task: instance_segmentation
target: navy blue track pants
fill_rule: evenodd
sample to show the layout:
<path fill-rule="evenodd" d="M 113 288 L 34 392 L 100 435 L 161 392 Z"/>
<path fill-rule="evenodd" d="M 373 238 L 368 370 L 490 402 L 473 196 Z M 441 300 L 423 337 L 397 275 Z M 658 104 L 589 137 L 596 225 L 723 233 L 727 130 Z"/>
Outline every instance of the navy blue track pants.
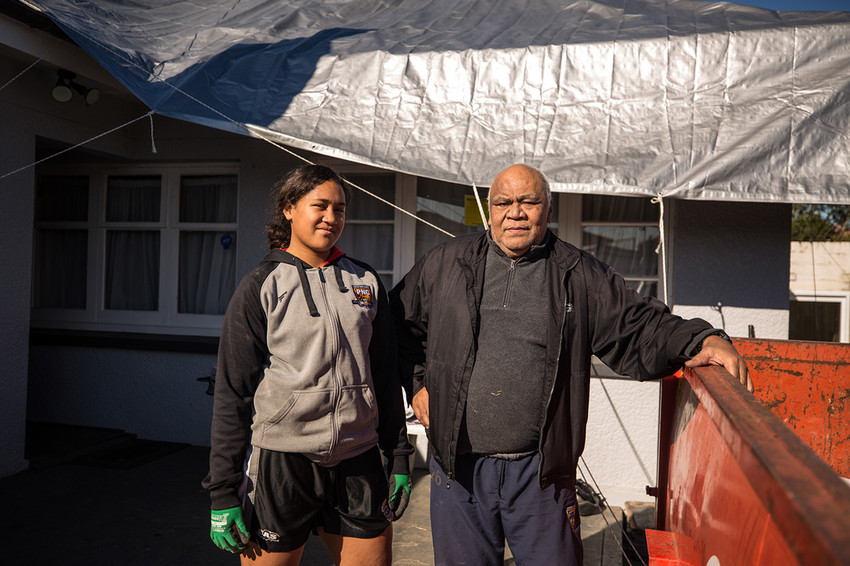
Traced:
<path fill-rule="evenodd" d="M 436 566 L 502 566 L 506 539 L 518 566 L 550 565 L 555 566 L 582 566 L 582 554 L 579 516 L 574 485 L 549 486 L 541 491 L 538 481 L 539 454 L 535 454 L 516 461 L 474 456 L 458 456 L 456 478 L 449 479 L 432 457 L 430 462 L 431 482 L 431 524 Z"/>

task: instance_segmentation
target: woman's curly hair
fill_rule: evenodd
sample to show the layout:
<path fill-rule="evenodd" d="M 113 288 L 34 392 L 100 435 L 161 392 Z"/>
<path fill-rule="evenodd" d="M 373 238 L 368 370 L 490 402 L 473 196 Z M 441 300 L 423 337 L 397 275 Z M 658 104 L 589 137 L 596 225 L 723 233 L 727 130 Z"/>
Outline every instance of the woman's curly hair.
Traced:
<path fill-rule="evenodd" d="M 284 209 L 288 204 L 294 205 L 304 196 L 318 186 L 328 181 L 334 181 L 342 187 L 347 203 L 350 199 L 350 190 L 342 177 L 330 168 L 319 165 L 304 165 L 290 171 L 274 183 L 271 191 L 276 194 L 274 207 L 269 224 L 266 226 L 266 230 L 270 249 L 285 248 L 289 246 L 291 237 L 291 229 L 290 222 L 285 218 Z"/>

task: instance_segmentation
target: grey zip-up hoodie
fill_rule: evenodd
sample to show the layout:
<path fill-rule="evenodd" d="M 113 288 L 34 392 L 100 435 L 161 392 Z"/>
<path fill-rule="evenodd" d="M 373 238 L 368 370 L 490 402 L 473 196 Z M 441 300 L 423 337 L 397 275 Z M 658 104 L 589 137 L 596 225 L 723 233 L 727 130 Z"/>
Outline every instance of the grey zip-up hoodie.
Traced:
<path fill-rule="evenodd" d="M 211 441 L 210 470 L 202 485 L 210 490 L 213 510 L 239 506 L 238 489 L 248 445 L 276 451 L 302 453 L 321 466 L 332 466 L 364 452 L 378 443 L 389 461 L 392 473 L 408 473 L 408 455 L 413 451 L 407 439 L 401 387 L 396 365 L 396 346 L 385 290 L 378 275 L 368 265 L 343 255 L 336 247 L 325 267 L 313 268 L 283 250 L 272 250 L 256 269 L 243 278 L 228 306 L 219 347 Z"/>

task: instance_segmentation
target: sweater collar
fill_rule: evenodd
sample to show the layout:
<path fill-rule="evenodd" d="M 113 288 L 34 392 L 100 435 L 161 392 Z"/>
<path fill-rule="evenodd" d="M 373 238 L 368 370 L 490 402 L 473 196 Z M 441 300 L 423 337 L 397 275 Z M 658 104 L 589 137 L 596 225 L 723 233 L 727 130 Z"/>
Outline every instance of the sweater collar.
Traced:
<path fill-rule="evenodd" d="M 551 237 L 551 233 L 547 230 L 541 243 L 534 245 L 515 261 L 533 261 L 545 256 L 549 241 Z M 493 239 L 490 228 L 486 233 L 487 241 L 489 245 L 489 249 L 496 253 L 497 255 L 510 261 L 514 261 L 510 259 Z"/>

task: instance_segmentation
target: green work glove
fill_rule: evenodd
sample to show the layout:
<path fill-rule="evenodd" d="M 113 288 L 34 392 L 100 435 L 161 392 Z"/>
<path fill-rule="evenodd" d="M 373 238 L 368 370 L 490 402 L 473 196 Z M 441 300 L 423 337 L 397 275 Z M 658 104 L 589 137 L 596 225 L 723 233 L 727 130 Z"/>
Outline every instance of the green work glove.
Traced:
<path fill-rule="evenodd" d="M 211 528 L 210 535 L 212 540 L 219 548 L 234 553 L 241 551 L 248 543 L 249 537 L 245 526 L 243 520 L 241 507 L 234 507 L 228 509 L 211 511 Z"/>
<path fill-rule="evenodd" d="M 389 484 L 389 495 L 386 514 L 388 519 L 394 521 L 401 518 L 409 503 L 410 495 L 412 484 L 409 474 L 394 474 L 390 477 Z"/>

